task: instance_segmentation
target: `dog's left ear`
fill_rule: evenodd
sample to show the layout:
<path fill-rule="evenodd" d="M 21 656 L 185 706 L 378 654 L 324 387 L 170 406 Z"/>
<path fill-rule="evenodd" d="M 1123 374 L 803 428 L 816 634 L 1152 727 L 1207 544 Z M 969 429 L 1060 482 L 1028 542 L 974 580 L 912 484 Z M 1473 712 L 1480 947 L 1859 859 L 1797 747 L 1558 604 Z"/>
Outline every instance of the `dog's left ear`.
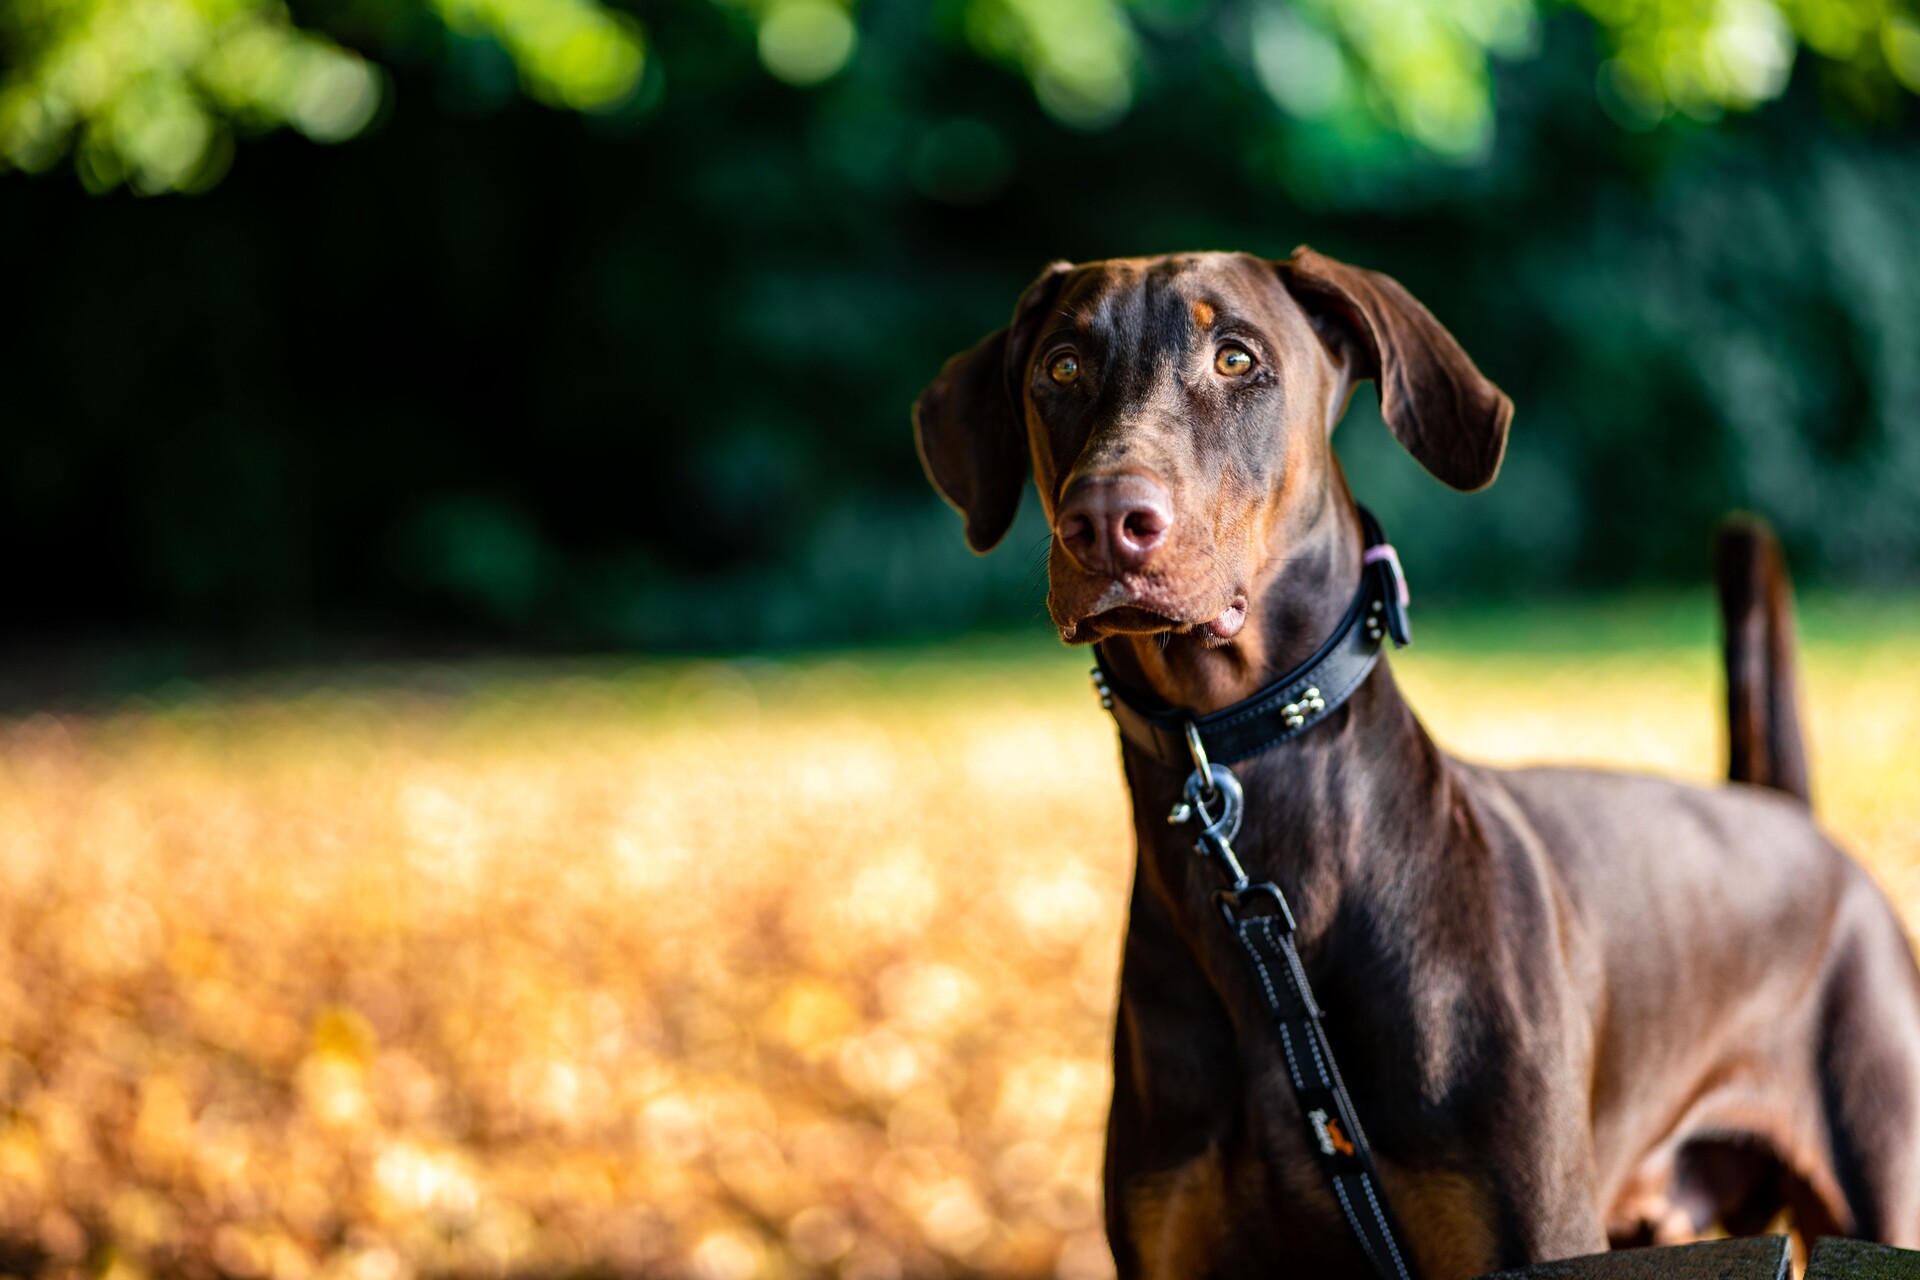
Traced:
<path fill-rule="evenodd" d="M 943 497 L 965 517 L 967 542 L 976 553 L 988 552 L 1004 537 L 1016 513 L 1027 470 L 1028 450 L 1021 388 L 1033 327 L 1051 305 L 1072 263 L 1054 262 L 1024 291 L 1009 325 L 989 335 L 970 350 L 952 357 L 913 405 L 916 446 L 927 477 Z"/>
<path fill-rule="evenodd" d="M 1434 476 L 1458 490 L 1471 491 L 1490 485 L 1500 467 L 1513 411 L 1512 401 L 1478 369 L 1450 333 L 1398 282 L 1383 274 L 1350 266 L 1302 246 L 1277 266 L 1281 278 L 1345 373 L 1345 382 L 1330 409 L 1329 427 L 1338 419 L 1355 382 L 1370 378 L 1377 382 L 1382 417 L 1396 438 Z"/>

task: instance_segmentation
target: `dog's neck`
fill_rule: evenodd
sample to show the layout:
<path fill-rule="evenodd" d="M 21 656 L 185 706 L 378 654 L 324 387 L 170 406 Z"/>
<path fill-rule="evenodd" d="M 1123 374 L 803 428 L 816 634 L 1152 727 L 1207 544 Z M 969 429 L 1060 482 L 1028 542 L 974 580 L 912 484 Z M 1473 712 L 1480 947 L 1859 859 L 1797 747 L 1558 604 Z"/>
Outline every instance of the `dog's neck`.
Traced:
<path fill-rule="evenodd" d="M 1303 900 L 1294 905 L 1306 936 L 1325 923 L 1344 886 L 1355 874 L 1385 871 L 1362 866 L 1377 850 L 1405 847 L 1422 832 L 1445 831 L 1444 808 L 1449 802 L 1444 759 L 1414 718 L 1383 659 L 1347 703 L 1326 722 L 1288 744 L 1234 765 L 1247 797 L 1246 825 L 1236 846 L 1253 879 L 1274 879 Z M 1163 645 L 1154 636 L 1103 642 L 1103 650 L 1121 682 L 1151 691 L 1168 704 L 1206 712 L 1237 702 L 1302 663 L 1340 626 L 1361 580 L 1364 538 L 1357 507 L 1339 485 L 1302 531 L 1290 533 L 1288 553 L 1276 556 L 1241 635 L 1231 645 L 1209 648 L 1185 636 Z M 1176 915 L 1214 925 L 1206 898 L 1220 883 L 1217 871 L 1195 859 L 1191 831 L 1166 825 L 1165 817 L 1185 778 L 1129 746 L 1125 750 L 1126 771 L 1135 806 L 1142 884 L 1198 912 L 1177 909 Z"/>

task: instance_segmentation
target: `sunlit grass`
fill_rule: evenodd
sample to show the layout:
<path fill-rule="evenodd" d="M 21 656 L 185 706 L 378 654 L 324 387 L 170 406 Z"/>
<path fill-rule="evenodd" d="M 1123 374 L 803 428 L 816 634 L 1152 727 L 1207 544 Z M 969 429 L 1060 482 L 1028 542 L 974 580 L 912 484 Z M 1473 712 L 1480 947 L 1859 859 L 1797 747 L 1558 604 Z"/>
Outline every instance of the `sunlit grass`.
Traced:
<path fill-rule="evenodd" d="M 28 716 L 0 725 L 0 1270 L 402 1280 L 409 1275 L 612 1271 L 725 1280 L 830 1273 L 862 1280 L 953 1271 L 1096 1278 L 1107 1270 L 1097 1205 L 1109 1027 L 1131 849 L 1113 736 L 1085 686 L 1083 654 L 1025 638 L 808 658 L 388 672 L 176 696 L 93 716 Z M 1427 724 L 1452 749 L 1495 761 L 1575 758 L 1710 779 L 1720 758 L 1717 658 L 1704 601 L 1431 620 L 1395 669 Z M 1813 609 L 1806 680 L 1822 815 L 1892 890 L 1909 919 L 1920 918 L 1919 610 Z"/>

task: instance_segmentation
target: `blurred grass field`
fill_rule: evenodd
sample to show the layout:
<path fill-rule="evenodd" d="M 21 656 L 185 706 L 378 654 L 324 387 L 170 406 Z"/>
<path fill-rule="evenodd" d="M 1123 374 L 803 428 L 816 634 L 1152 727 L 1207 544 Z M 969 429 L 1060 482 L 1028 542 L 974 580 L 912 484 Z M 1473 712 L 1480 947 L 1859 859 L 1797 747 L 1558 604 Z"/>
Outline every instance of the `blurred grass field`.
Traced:
<path fill-rule="evenodd" d="M 1113 733 L 1086 689 L 1084 656 L 1033 637 L 779 659 L 370 670 L 201 689 L 173 688 L 104 712 L 0 721 L 0 1273 L 376 1280 L 429 1276 L 622 1274 L 717 1280 L 838 1274 L 852 1280 L 973 1274 L 1093 1280 L 1110 1272 L 1097 1209 L 1109 1028 L 1132 850 Z M 1452 750 L 1489 761 L 1578 760 L 1712 779 L 1722 752 L 1716 639 L 1705 598 L 1416 618 L 1419 642 L 1394 667 L 1427 725 Z M 1804 609 L 1805 681 L 1819 809 L 1914 921 L 1920 919 L 1920 602 L 1814 601 Z"/>

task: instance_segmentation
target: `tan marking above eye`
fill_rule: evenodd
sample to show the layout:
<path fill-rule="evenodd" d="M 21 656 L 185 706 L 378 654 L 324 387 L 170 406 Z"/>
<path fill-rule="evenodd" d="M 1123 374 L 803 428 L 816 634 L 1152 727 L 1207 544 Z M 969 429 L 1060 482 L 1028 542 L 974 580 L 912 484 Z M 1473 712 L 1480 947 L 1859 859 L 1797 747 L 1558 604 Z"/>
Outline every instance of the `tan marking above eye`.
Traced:
<path fill-rule="evenodd" d="M 1202 329 L 1212 326 L 1216 314 L 1213 306 L 1206 301 L 1195 301 L 1192 306 L 1192 314 L 1195 324 Z"/>
<path fill-rule="evenodd" d="M 1230 343 L 1221 346 L 1217 352 L 1214 366 L 1217 372 L 1227 377 L 1240 377 L 1250 372 L 1255 364 L 1253 356 L 1244 347 Z"/>
<path fill-rule="evenodd" d="M 1080 368 L 1077 354 L 1070 352 L 1062 352 L 1054 357 L 1048 367 L 1048 375 L 1055 383 L 1063 385 L 1073 382 L 1079 376 Z"/>

